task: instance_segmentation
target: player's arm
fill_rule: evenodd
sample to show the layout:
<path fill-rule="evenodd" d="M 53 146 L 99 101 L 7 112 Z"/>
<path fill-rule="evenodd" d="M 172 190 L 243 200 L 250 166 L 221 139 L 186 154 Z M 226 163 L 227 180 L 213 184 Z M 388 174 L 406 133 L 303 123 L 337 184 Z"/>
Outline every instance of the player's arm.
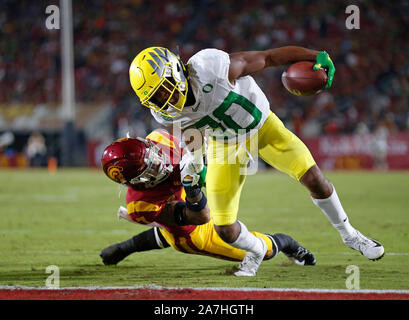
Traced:
<path fill-rule="evenodd" d="M 166 220 L 158 221 L 167 224 L 175 224 L 180 226 L 185 225 L 199 225 L 204 224 L 210 221 L 210 213 L 206 197 L 201 189 L 205 184 L 205 178 L 207 170 L 205 165 L 203 164 L 199 168 L 197 163 L 193 163 L 194 159 L 194 154 L 188 153 L 184 155 L 180 164 L 181 168 L 181 179 L 186 195 L 185 202 L 179 201 L 172 201 L 166 205 L 160 217 Z"/>
<path fill-rule="evenodd" d="M 210 221 L 210 213 L 209 208 L 207 204 L 207 200 L 204 194 L 200 191 L 196 196 L 187 196 L 185 202 L 181 201 L 174 201 L 167 203 L 157 221 L 164 224 L 169 225 L 176 225 L 180 226 L 187 225 L 199 225 L 204 224 Z"/>
<path fill-rule="evenodd" d="M 269 67 L 277 67 L 294 63 L 300 61 L 315 61 L 318 53 L 318 51 L 296 46 L 287 46 L 283 47 L 261 51 L 255 51 L 239 52 L 230 54 L 230 59 L 229 80 L 232 82 L 239 77 L 255 73 Z"/>
<path fill-rule="evenodd" d="M 328 54 L 324 51 L 319 51 L 297 46 L 285 46 L 283 47 L 261 51 L 252 51 L 232 53 L 230 55 L 229 81 L 233 84 L 237 78 L 255 73 L 269 67 L 277 67 L 287 65 L 301 61 L 312 61 L 316 62 L 313 69 L 317 70 L 322 67 L 328 69 L 328 81 L 326 89 L 327 89 L 331 86 L 333 77 L 335 72 L 335 68 Z"/>
<path fill-rule="evenodd" d="M 119 207 L 118 216 L 132 222 L 148 225 L 176 225 L 180 226 L 185 225 L 198 225 L 207 223 L 210 219 L 210 215 L 209 208 L 207 204 L 207 199 L 200 189 L 200 188 L 193 191 L 194 192 L 187 192 L 186 201 L 171 201 L 157 205 L 153 203 L 143 201 L 130 203 L 127 208 Z"/>
<path fill-rule="evenodd" d="M 184 186 L 186 193 L 186 202 L 185 212 L 181 214 L 181 221 L 183 222 L 184 219 L 186 219 L 186 224 L 195 224 L 197 225 L 206 223 L 210 221 L 210 211 L 208 206 L 206 197 L 201 189 L 201 183 L 193 186 Z"/>

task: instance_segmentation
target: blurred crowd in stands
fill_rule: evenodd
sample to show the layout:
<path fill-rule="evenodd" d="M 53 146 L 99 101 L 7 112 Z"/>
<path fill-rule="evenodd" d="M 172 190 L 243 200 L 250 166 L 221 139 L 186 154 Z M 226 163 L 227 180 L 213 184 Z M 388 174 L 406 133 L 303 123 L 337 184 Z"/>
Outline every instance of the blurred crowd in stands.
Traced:
<path fill-rule="evenodd" d="M 409 131 L 409 43 L 407 33 L 409 25 L 409 0 L 380 1 L 353 1 L 360 9 L 360 29 L 347 29 L 345 23 L 348 14 L 344 11 L 351 1 L 296 0 L 292 1 L 183 0 L 171 1 L 152 0 L 80 1 L 73 0 L 76 98 L 78 102 L 112 104 L 113 135 L 119 137 L 130 128 L 140 135 L 158 125 L 150 120 L 149 110 L 140 106 L 129 84 L 128 69 L 133 58 L 140 50 L 153 45 L 164 46 L 174 51 L 179 44 L 181 57 L 185 61 L 198 50 L 213 47 L 229 52 L 266 49 L 288 45 L 296 45 L 328 51 L 336 67 L 335 79 L 331 90 L 309 98 L 292 96 L 282 87 L 281 78 L 282 68 L 261 71 L 255 78 L 270 100 L 272 109 L 294 132 L 303 137 L 325 134 L 372 132 L 379 127 L 386 127 L 390 133 Z M 58 104 L 61 100 L 60 47 L 60 30 L 48 30 L 45 26 L 45 7 L 59 1 L 1 0 L 0 8 L 0 104 Z"/>

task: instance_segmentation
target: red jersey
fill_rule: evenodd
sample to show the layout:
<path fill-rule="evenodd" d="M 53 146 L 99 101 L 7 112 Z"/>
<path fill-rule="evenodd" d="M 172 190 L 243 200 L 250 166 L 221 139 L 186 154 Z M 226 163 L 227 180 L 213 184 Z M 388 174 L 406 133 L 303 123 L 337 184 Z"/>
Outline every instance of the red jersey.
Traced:
<path fill-rule="evenodd" d="M 138 223 L 143 224 L 149 224 L 154 223 L 159 224 L 157 220 L 160 216 L 167 202 L 174 201 L 185 201 L 185 192 L 181 182 L 179 165 L 182 154 L 178 139 L 163 130 L 156 130 L 149 134 L 146 138 L 152 141 L 169 157 L 173 167 L 173 171 L 168 178 L 154 187 L 148 188 L 143 184 L 139 184 L 134 186 L 128 187 L 126 198 L 127 207 L 129 218 Z M 165 228 L 170 232 L 176 235 L 185 235 L 191 233 L 196 227 L 195 225 L 181 226 L 172 226 L 160 224 Z"/>

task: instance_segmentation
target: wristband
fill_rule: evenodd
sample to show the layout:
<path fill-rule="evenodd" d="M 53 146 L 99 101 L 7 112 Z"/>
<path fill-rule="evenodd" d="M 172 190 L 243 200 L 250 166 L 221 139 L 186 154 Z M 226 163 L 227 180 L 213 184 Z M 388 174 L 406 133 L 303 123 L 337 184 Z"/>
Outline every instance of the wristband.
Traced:
<path fill-rule="evenodd" d="M 186 201 L 186 206 L 189 210 L 193 211 L 198 212 L 205 208 L 205 207 L 207 203 L 207 199 L 203 193 L 200 201 L 195 203 L 192 203 L 187 200 Z"/>
<path fill-rule="evenodd" d="M 196 197 L 200 194 L 201 190 L 201 187 L 197 185 L 193 186 L 184 186 L 186 194 L 186 195 L 188 198 L 192 198 Z"/>

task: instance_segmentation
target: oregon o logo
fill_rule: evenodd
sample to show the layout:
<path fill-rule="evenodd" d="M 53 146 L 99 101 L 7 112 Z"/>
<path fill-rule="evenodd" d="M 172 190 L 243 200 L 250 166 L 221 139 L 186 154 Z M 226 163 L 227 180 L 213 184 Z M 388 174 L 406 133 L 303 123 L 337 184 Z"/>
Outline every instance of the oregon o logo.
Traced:
<path fill-rule="evenodd" d="M 203 92 L 208 93 L 213 89 L 213 85 L 211 84 L 206 84 L 202 89 Z"/>
<path fill-rule="evenodd" d="M 125 183 L 126 181 L 123 175 L 122 174 L 123 168 L 118 166 L 112 166 L 108 168 L 107 173 L 110 178 L 115 181 L 121 183 Z"/>

